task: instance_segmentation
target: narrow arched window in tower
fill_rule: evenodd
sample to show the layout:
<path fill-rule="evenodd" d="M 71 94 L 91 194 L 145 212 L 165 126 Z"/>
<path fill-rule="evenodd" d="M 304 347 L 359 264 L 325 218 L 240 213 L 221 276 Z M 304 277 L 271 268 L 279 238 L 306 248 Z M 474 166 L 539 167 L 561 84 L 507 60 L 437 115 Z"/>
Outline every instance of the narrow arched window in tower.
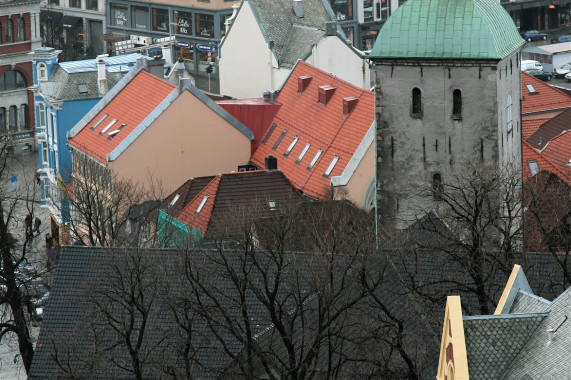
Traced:
<path fill-rule="evenodd" d="M 411 117 L 416 118 L 421 118 L 422 116 L 421 90 L 420 89 L 415 87 L 412 91 Z"/>
<path fill-rule="evenodd" d="M 456 88 L 453 92 L 453 107 L 452 118 L 456 120 L 461 120 L 462 118 L 462 95 L 461 90 L 457 89 Z"/>
<path fill-rule="evenodd" d="M 512 111 L 512 100 L 511 95 L 508 95 L 507 98 L 506 112 L 507 130 L 508 133 L 512 131 L 513 126 Z"/>
<path fill-rule="evenodd" d="M 441 200 L 443 195 L 443 187 L 442 178 L 440 173 L 437 172 L 433 174 L 432 183 L 433 196 L 435 200 Z"/>

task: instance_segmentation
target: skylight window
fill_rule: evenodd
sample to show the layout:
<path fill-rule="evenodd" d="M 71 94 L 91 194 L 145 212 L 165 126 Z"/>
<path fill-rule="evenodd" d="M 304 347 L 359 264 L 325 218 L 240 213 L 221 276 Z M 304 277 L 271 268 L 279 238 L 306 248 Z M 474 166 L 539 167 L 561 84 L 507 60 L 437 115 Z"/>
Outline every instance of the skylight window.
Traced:
<path fill-rule="evenodd" d="M 531 161 L 528 161 L 528 165 L 530 172 L 530 173 L 532 176 L 538 173 L 539 171 L 539 167 L 537 161 L 533 160 L 529 160 Z M 569 163 L 568 164 L 569 166 Z"/>
<path fill-rule="evenodd" d="M 123 129 L 123 128 L 127 124 L 123 123 L 117 129 L 110 132 L 108 134 L 109 137 L 107 138 L 110 140 Z"/>
<path fill-rule="evenodd" d="M 204 197 L 198 207 L 195 213 L 195 214 L 197 217 L 204 206 L 209 197 L 210 196 L 204 196 Z"/>
<path fill-rule="evenodd" d="M 567 161 L 567 166 L 571 166 L 571 159 L 569 159 L 568 163 Z"/>
<path fill-rule="evenodd" d="M 304 148 L 297 159 L 296 162 L 298 164 L 300 163 L 306 153 L 309 149 L 311 145 L 309 142 Z"/>
<path fill-rule="evenodd" d="M 104 134 L 108 130 L 117 122 L 117 119 L 113 119 L 100 133 L 100 134 Z"/>
<path fill-rule="evenodd" d="M 268 204 L 270 211 L 275 211 L 276 209 L 276 202 L 272 200 L 268 200 Z"/>
<path fill-rule="evenodd" d="M 278 138 L 276 142 L 272 148 L 272 150 L 276 150 L 285 136 L 287 132 L 286 130 L 283 130 L 279 137 Z"/>
<path fill-rule="evenodd" d="M 273 132 L 276 127 L 276 125 L 275 123 L 271 125 L 270 129 L 269 129 L 261 143 L 264 144 L 266 144 L 267 141 Z"/>
<path fill-rule="evenodd" d="M 284 155 L 286 157 L 288 156 L 296 144 L 300 137 L 296 136 L 285 152 Z"/>
<path fill-rule="evenodd" d="M 529 93 L 531 94 L 535 94 L 537 93 L 532 84 L 526 84 L 526 87 Z"/>
<path fill-rule="evenodd" d="M 96 128 L 107 118 L 108 114 L 104 114 L 91 128 L 93 131 Z"/>
<path fill-rule="evenodd" d="M 330 164 L 326 170 L 324 174 L 324 177 L 328 178 L 334 168 L 339 159 L 339 156 L 334 156 Z"/>
<path fill-rule="evenodd" d="M 178 194 L 176 194 L 171 201 L 168 206 L 168 208 L 169 208 L 173 207 L 176 202 L 177 202 L 180 197 L 180 195 Z"/>
<path fill-rule="evenodd" d="M 78 87 L 79 92 L 80 94 L 87 93 L 88 93 L 87 85 L 83 84 L 79 84 Z"/>
<path fill-rule="evenodd" d="M 322 149 L 318 150 L 314 157 L 307 168 L 307 170 L 312 170 L 312 169 L 321 155 L 323 151 L 324 150 L 320 150 Z"/>

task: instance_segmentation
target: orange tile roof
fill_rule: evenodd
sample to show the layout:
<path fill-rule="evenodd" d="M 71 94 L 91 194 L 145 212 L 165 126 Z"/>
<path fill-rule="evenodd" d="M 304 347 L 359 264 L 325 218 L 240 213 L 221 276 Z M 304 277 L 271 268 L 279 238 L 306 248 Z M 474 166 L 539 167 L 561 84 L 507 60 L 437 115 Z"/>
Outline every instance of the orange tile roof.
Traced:
<path fill-rule="evenodd" d="M 141 70 L 79 133 L 69 140 L 69 144 L 73 146 L 102 163 L 107 164 L 107 155 L 111 152 L 175 89 L 174 85 L 151 74 L 145 70 Z M 99 122 L 104 115 L 108 115 L 103 121 Z M 108 125 L 114 121 L 113 125 Z"/>
<path fill-rule="evenodd" d="M 550 120 L 552 119 L 550 118 L 542 118 L 540 119 L 536 119 L 522 120 L 522 140 L 526 140 L 530 137 L 538 130 L 540 126 Z"/>
<path fill-rule="evenodd" d="M 537 162 L 539 171 L 545 170 L 550 172 L 556 175 L 561 178 L 564 178 L 564 174 L 553 164 L 547 159 L 539 152 L 526 142 L 523 140 L 522 147 L 523 175 L 524 179 L 528 178 L 532 176 L 529 165 L 529 161 L 533 161 Z"/>
<path fill-rule="evenodd" d="M 555 166 L 559 172 L 553 173 L 557 175 L 564 181 L 571 185 L 571 165 L 567 165 L 571 162 L 571 133 L 567 131 L 552 139 L 541 152 L 541 156 L 543 157 Z"/>
<path fill-rule="evenodd" d="M 571 97 L 559 90 L 532 76 L 523 72 L 522 73 L 522 89 L 521 112 L 523 114 L 558 109 L 563 109 L 567 107 L 571 107 Z M 527 84 L 532 84 L 536 92 L 535 94 L 530 94 L 526 87 Z"/>
<path fill-rule="evenodd" d="M 331 196 L 330 181 L 333 176 L 340 176 L 374 121 L 374 96 L 372 92 L 355 86 L 316 68 L 300 60 L 281 90 L 276 100 L 282 104 L 272 123 L 277 127 L 269 129 L 265 137 L 266 142 L 261 144 L 251 158 L 251 162 L 260 167 L 264 167 L 265 158 L 272 154 L 278 161 L 278 167 L 295 186 L 309 196 L 320 199 L 326 199 Z M 329 101 L 324 105 L 318 102 L 319 86 L 331 85 L 336 88 Z M 343 114 L 344 98 L 358 98 L 355 108 L 348 116 Z M 298 92 L 298 78 L 311 75 L 311 80 L 303 92 Z M 327 178 L 324 175 L 335 156 L 340 158 Z M 319 150 L 323 151 L 312 169 L 307 169 Z M 299 163 L 297 161 L 304 148 L 310 143 L 309 148 Z M 297 136 L 297 142 L 289 154 L 285 153 Z M 284 131 L 287 131 L 276 149 L 272 149 Z"/>
<path fill-rule="evenodd" d="M 210 220 L 210 218 L 215 201 L 220 181 L 222 177 L 218 175 L 178 214 L 177 219 L 183 223 L 191 227 L 200 229 L 202 236 L 205 236 L 207 231 Z M 197 211 L 202 202 L 204 201 L 205 197 L 208 197 L 200 210 L 200 211 L 197 215 Z"/>

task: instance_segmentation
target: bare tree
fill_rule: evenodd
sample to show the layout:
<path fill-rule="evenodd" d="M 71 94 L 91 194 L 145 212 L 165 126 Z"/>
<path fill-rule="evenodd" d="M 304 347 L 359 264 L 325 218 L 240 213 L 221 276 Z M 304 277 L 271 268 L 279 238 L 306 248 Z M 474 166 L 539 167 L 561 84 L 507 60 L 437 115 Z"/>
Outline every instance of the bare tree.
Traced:
<path fill-rule="evenodd" d="M 113 174 L 110 169 L 80 154 L 73 154 L 73 179 L 72 186 L 63 187 L 64 194 L 70 206 L 67 217 L 69 221 L 68 227 L 75 242 L 80 245 L 97 246 L 150 246 L 154 245 L 152 222 L 158 201 L 163 197 L 160 181 L 156 181 L 152 176 L 148 177 L 146 183 L 142 183 L 120 178 Z"/>
<path fill-rule="evenodd" d="M 27 262 L 32 251 L 31 236 L 31 223 L 35 211 L 38 195 L 37 188 L 32 181 L 26 182 L 22 177 L 19 182 L 25 182 L 16 188 L 10 186 L 10 182 L 14 180 L 8 166 L 9 160 L 16 160 L 9 157 L 8 152 L 11 141 L 0 144 L 0 286 L 0 341 L 10 334 L 15 334 L 25 369 L 29 371 L 34 351 L 30 333 L 29 320 L 26 316 L 26 308 L 33 315 L 33 306 L 27 293 L 26 284 L 32 279 L 19 277 L 19 267 Z M 24 224 L 24 219 L 29 220 L 29 225 Z"/>
<path fill-rule="evenodd" d="M 421 228 L 433 234 L 439 242 L 438 252 L 448 259 L 456 262 L 468 273 L 470 281 L 462 285 L 471 291 L 478 299 L 479 310 L 481 314 L 489 314 L 496 299 L 488 294 L 487 287 L 490 278 L 498 271 L 508 275 L 514 263 L 516 251 L 522 247 L 522 210 L 523 204 L 522 195 L 521 172 L 507 167 L 474 165 L 453 176 L 439 186 L 426 190 L 426 196 L 434 198 L 438 216 L 419 221 Z M 431 248 L 430 244 L 419 242 L 418 248 Z M 424 210 L 427 215 L 432 210 Z"/>

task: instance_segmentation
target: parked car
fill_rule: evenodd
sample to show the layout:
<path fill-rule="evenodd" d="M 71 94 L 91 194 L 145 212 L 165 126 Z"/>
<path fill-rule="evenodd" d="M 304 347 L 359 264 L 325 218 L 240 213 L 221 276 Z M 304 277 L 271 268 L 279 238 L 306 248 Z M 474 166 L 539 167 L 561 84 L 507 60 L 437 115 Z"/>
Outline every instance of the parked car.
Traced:
<path fill-rule="evenodd" d="M 548 35 L 546 33 L 542 33 L 537 30 L 529 30 L 524 32 L 520 35 L 529 42 L 531 41 L 542 40 L 546 40 Z"/>
<path fill-rule="evenodd" d="M 565 75 L 565 80 L 566 78 L 568 82 L 571 82 L 571 71 Z"/>
<path fill-rule="evenodd" d="M 567 63 L 558 68 L 556 68 L 555 72 L 555 76 L 558 77 L 563 77 L 568 73 L 571 71 L 571 62 L 569 63 Z"/>
<path fill-rule="evenodd" d="M 553 44 L 556 43 L 571 42 L 571 34 L 566 34 L 564 35 L 560 35 L 555 37 L 551 39 L 551 43 Z"/>
<path fill-rule="evenodd" d="M 542 70 L 526 70 L 525 72 L 528 74 L 533 76 L 541 80 L 546 81 L 550 81 L 553 75 L 554 74 L 550 72 L 546 72 Z"/>
<path fill-rule="evenodd" d="M 521 71 L 532 70 L 543 70 L 543 67 L 541 63 L 537 61 L 533 60 L 524 60 L 522 61 L 521 62 Z"/>

